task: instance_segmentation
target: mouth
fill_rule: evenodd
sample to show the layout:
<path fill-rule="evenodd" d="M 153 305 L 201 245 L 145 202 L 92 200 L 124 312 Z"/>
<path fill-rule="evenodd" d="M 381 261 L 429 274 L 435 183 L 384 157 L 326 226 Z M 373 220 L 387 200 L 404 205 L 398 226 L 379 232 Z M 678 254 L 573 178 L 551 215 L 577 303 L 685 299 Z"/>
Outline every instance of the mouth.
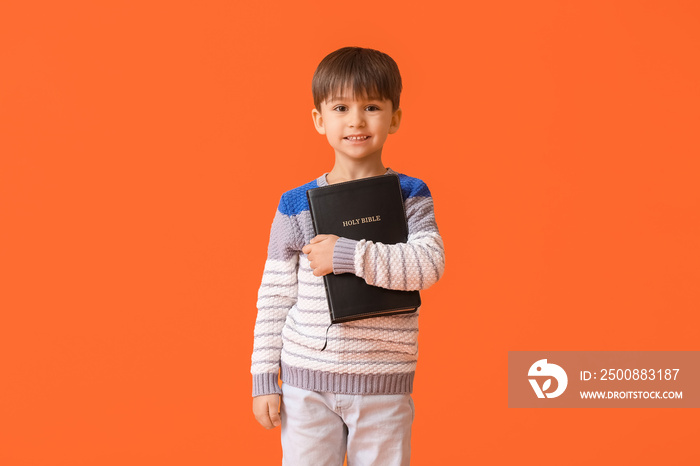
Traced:
<path fill-rule="evenodd" d="M 366 140 L 370 138 L 370 136 L 366 135 L 351 135 L 353 136 L 349 136 L 342 138 L 351 142 L 361 142 Z"/>

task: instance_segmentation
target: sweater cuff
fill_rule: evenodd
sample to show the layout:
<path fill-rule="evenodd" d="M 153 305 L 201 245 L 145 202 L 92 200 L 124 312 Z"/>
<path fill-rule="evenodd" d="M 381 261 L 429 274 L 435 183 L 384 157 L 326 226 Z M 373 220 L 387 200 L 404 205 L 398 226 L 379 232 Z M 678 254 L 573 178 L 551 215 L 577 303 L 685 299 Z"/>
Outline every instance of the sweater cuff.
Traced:
<path fill-rule="evenodd" d="M 253 397 L 272 394 L 282 394 L 278 381 L 278 372 L 273 373 L 253 374 Z"/>
<path fill-rule="evenodd" d="M 354 257 L 355 255 L 355 247 L 359 241 L 354 240 L 343 237 L 340 237 L 335 244 L 333 252 L 333 274 L 351 273 L 355 273 Z"/>

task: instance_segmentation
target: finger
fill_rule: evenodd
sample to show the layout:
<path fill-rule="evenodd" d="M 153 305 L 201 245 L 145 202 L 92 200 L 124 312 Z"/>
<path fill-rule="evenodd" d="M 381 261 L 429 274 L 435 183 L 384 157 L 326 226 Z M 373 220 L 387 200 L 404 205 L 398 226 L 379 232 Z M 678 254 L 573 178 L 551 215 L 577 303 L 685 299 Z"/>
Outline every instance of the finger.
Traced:
<path fill-rule="evenodd" d="M 320 234 L 322 235 L 317 235 L 313 238 L 311 239 L 310 244 L 314 244 L 322 241 L 326 239 L 327 239 L 328 235 L 324 234 Z"/>
<path fill-rule="evenodd" d="M 309 243 L 302 248 L 302 252 L 305 254 L 308 254 L 312 249 Z M 313 239 L 312 240 L 313 242 Z"/>
<path fill-rule="evenodd" d="M 270 418 L 269 411 L 266 410 L 265 412 L 257 413 L 255 415 L 257 421 L 266 429 L 270 429 L 274 427 Z"/>
<path fill-rule="evenodd" d="M 270 402 L 268 406 L 269 408 L 269 418 L 273 427 L 275 427 L 281 424 L 281 420 L 278 411 L 279 405 L 279 401 L 275 402 Z"/>

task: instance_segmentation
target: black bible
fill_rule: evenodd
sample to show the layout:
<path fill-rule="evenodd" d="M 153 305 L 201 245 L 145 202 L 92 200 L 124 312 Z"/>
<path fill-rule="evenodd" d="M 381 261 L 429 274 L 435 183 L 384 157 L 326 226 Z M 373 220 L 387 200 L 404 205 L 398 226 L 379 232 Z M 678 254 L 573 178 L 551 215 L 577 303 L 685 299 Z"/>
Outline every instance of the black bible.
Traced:
<path fill-rule="evenodd" d="M 387 174 L 310 189 L 307 194 L 315 234 L 331 234 L 355 240 L 368 240 L 385 244 L 406 243 L 408 235 L 408 229 L 399 178 L 396 174 Z M 419 291 L 392 290 L 367 284 L 365 280 L 351 273 L 335 274 L 331 273 L 323 276 L 332 324 L 374 317 L 415 312 L 421 303 Z"/>

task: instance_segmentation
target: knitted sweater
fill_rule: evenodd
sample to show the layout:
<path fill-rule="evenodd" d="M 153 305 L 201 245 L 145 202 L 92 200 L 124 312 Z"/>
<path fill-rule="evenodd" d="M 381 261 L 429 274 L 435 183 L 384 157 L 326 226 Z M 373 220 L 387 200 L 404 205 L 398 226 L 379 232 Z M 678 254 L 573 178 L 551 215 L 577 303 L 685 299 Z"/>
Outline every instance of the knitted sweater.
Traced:
<path fill-rule="evenodd" d="M 315 180 L 283 194 L 272 224 L 267 257 L 258 297 L 251 371 L 253 378 L 253 396 L 281 393 L 278 383 L 279 370 L 283 382 L 306 390 L 350 394 L 384 394 L 411 393 L 418 354 L 418 313 L 379 317 L 331 325 L 323 279 L 313 275 L 308 259 L 300 250 L 315 236 L 306 195 L 307 190 L 328 184 L 325 174 Z M 371 285 L 400 290 L 420 290 L 428 288 L 440 278 L 444 269 L 444 247 L 434 217 L 433 202 L 429 189 L 423 181 L 389 170 L 399 176 L 408 224 L 408 242 L 390 245 L 364 240 L 357 241 L 341 237 L 336 243 L 333 255 L 333 273 L 354 273 Z M 327 338 L 327 348 L 321 351 Z"/>

